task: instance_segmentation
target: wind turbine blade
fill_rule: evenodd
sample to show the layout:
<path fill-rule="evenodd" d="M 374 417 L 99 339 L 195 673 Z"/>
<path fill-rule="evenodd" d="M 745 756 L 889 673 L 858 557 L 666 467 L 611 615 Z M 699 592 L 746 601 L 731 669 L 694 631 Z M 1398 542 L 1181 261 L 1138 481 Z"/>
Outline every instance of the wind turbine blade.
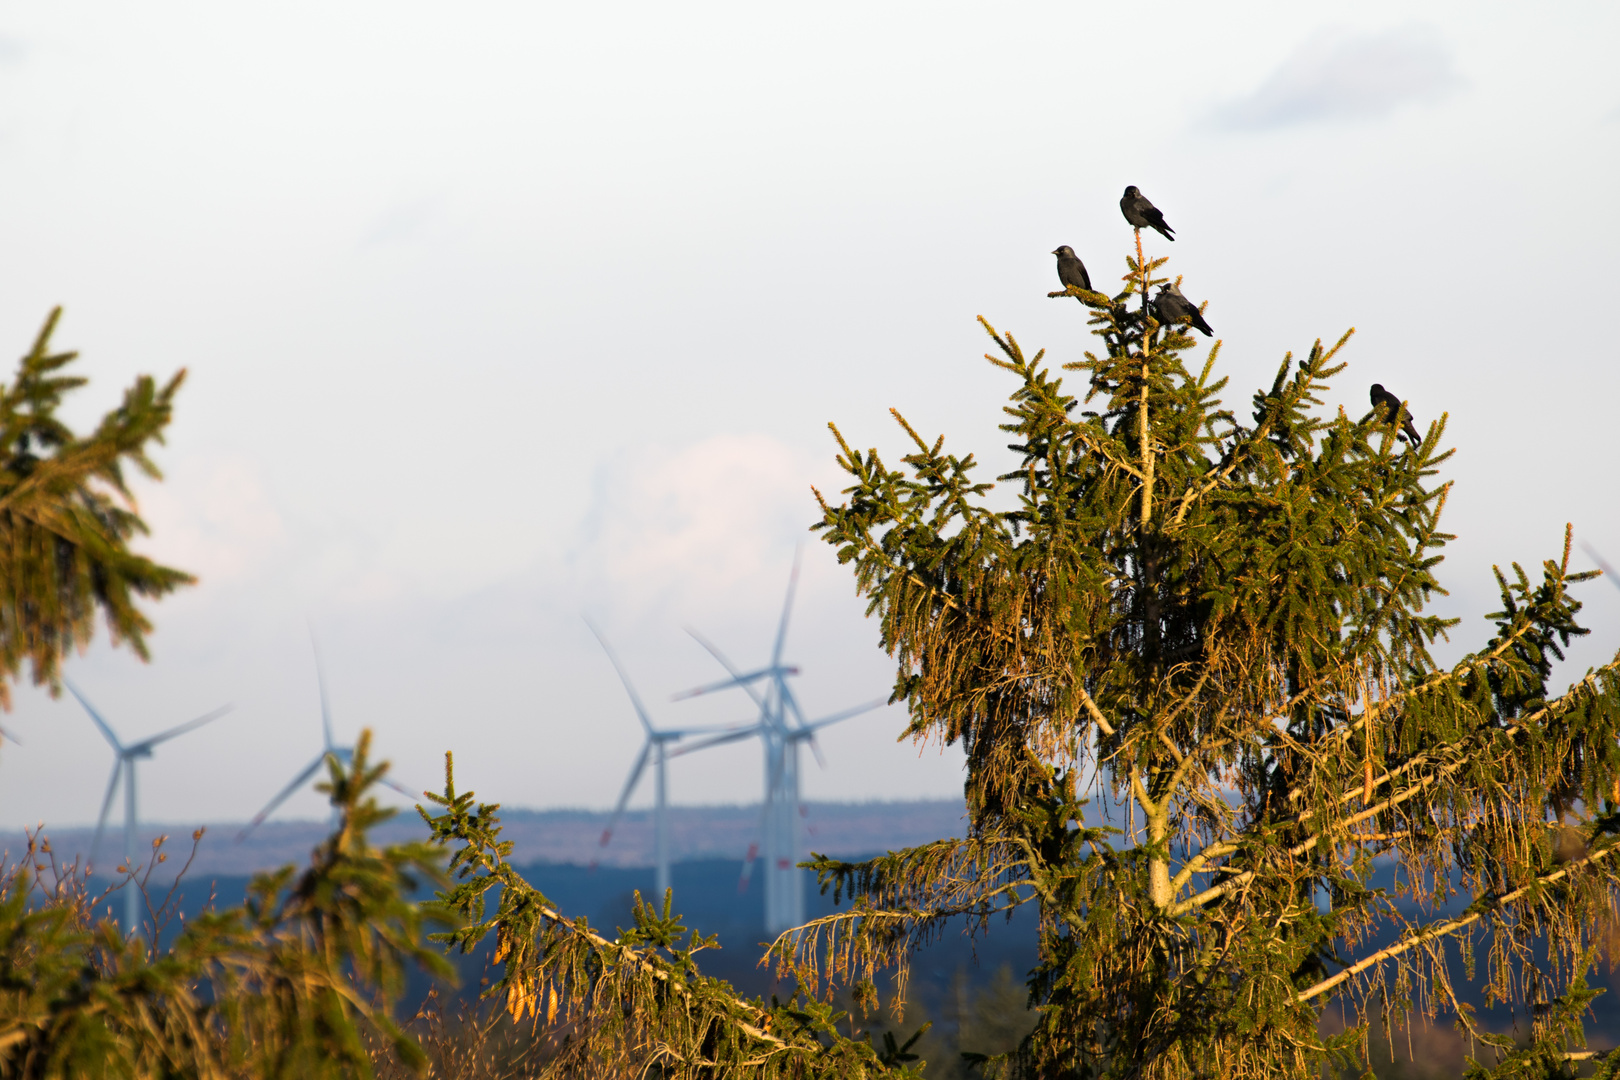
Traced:
<path fill-rule="evenodd" d="M 734 680 L 740 680 L 742 676 L 738 670 L 716 646 L 691 626 L 686 626 L 686 632 L 692 637 L 724 667 Z M 763 707 L 764 699 L 760 693 L 754 689 L 750 683 L 740 683 L 758 706 Z"/>
<path fill-rule="evenodd" d="M 1596 563 L 1613 585 L 1620 589 L 1620 575 L 1597 551 L 1591 544 L 1583 541 L 1581 547 Z"/>
<path fill-rule="evenodd" d="M 805 730 L 812 732 L 883 706 L 888 704 L 888 699 L 877 699 L 819 719 L 807 725 Z"/>
<path fill-rule="evenodd" d="M 334 749 L 334 738 L 332 729 L 327 686 L 322 655 L 311 625 L 310 630 L 311 645 L 316 669 L 325 749 L 329 752 Z"/>
<path fill-rule="evenodd" d="M 0 739 L 8 740 L 20 744 L 23 742 L 13 733 L 3 726 L 0 726 Z"/>
<path fill-rule="evenodd" d="M 777 680 L 777 686 L 787 710 L 791 712 L 798 725 L 799 730 L 805 730 L 808 725 L 803 713 L 794 695 L 785 680 Z"/>
<path fill-rule="evenodd" d="M 677 701 L 736 686 L 746 686 L 750 683 L 773 674 L 776 668 L 765 668 L 715 683 L 702 686 L 692 690 L 681 692 L 671 696 L 671 701 Z"/>
<path fill-rule="evenodd" d="M 124 765 L 124 759 L 121 755 L 116 758 L 114 767 L 93 838 L 88 867 L 94 867 L 106 821 L 121 778 Z"/>
<path fill-rule="evenodd" d="M 385 776 L 380 778 L 380 782 L 399 793 L 415 800 L 421 800 L 423 796 L 422 793 L 413 791 L 402 784 L 395 781 Z"/>
<path fill-rule="evenodd" d="M 124 748 L 115 735 L 110 726 L 72 682 L 64 678 L 63 683 L 84 708 L 103 735 L 116 751 L 121 754 Z"/>
<path fill-rule="evenodd" d="M 647 762 L 652 746 L 651 739 L 644 742 L 608 824 L 601 837 L 600 846 L 605 846 L 610 842 L 613 831 L 621 817 Z"/>
<path fill-rule="evenodd" d="M 318 756 L 305 768 L 260 811 L 238 835 L 236 839 L 239 843 L 291 795 L 310 779 L 330 755 L 324 752 Z"/>
<path fill-rule="evenodd" d="M 170 739 L 200 727 L 228 713 L 235 707 L 231 704 L 227 704 L 191 721 L 149 738 L 136 745 L 130 749 L 150 748 Z"/>
<path fill-rule="evenodd" d="M 787 632 L 792 606 L 799 577 L 802 553 L 802 544 L 796 545 L 792 571 L 777 636 L 772 655 L 772 668 L 779 666 Z"/>
<path fill-rule="evenodd" d="M 645 731 L 650 735 L 654 733 L 654 729 L 646 710 L 618 657 L 594 622 L 586 615 L 581 614 L 583 619 L 596 637 L 610 661 L 626 690 L 635 711 Z"/>
<path fill-rule="evenodd" d="M 743 728 L 675 748 L 667 753 L 668 758 L 678 757 L 711 747 L 738 741 L 756 736 L 762 730 L 760 725 L 755 724 Z"/>
<path fill-rule="evenodd" d="M 791 737 L 795 737 L 807 742 L 820 768 L 827 768 L 826 760 L 814 733 L 820 729 L 887 704 L 887 699 L 878 699 L 804 725 L 799 732 L 793 733 Z"/>
<path fill-rule="evenodd" d="M 758 726 L 758 720 L 748 720 L 725 725 L 712 725 L 663 729 L 658 732 L 659 739 L 665 741 L 700 735 L 731 733 L 745 729 L 752 729 Z"/>

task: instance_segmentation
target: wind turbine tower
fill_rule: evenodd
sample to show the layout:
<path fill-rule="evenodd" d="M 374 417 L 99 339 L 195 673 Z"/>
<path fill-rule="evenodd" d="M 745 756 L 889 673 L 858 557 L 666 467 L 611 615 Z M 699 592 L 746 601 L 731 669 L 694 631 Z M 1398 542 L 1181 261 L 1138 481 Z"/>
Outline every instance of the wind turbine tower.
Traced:
<path fill-rule="evenodd" d="M 712 644 L 694 631 L 690 632 L 728 672 L 731 678 L 676 695 L 676 700 L 741 686 L 760 708 L 757 724 L 683 746 L 671 752 L 672 757 L 758 735 L 763 745 L 765 782 L 759 840 L 745 859 L 742 885 L 746 885 L 756 852 L 764 856 L 765 930 L 774 935 L 804 923 L 805 874 L 797 865 L 803 853 L 800 750 L 806 744 L 824 766 L 814 735 L 820 729 L 886 704 L 883 698 L 813 721 L 807 722 L 787 680 L 799 674 L 799 667 L 782 663 L 782 656 L 800 569 L 797 552 L 769 666 L 742 673 Z"/>
<path fill-rule="evenodd" d="M 94 836 L 88 866 L 95 865 L 104 828 L 117 790 L 122 781 L 124 790 L 125 861 L 132 873 L 137 867 L 135 847 L 138 824 L 137 806 L 136 763 L 142 759 L 151 758 L 157 745 L 206 724 L 230 711 L 232 706 L 226 705 L 202 716 L 136 743 L 126 745 L 121 742 L 109 724 L 73 684 L 64 679 L 64 684 L 85 709 L 101 733 L 115 751 L 115 763 Z M 135 880 L 124 883 L 124 917 L 122 925 L 125 934 L 141 933 L 141 891 Z"/>

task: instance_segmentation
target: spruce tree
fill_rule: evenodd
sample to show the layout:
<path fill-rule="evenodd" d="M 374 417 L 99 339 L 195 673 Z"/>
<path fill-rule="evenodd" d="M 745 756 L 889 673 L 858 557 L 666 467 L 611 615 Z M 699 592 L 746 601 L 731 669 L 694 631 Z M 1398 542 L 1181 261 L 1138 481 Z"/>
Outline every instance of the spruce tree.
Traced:
<path fill-rule="evenodd" d="M 160 387 L 150 376 L 140 376 L 90 434 L 77 435 L 55 415 L 64 395 L 86 383 L 85 378 L 64 374 L 77 352 L 51 352 L 51 338 L 62 311 L 53 309 L 9 385 L 0 387 L 0 707 L 10 708 L 10 687 L 27 660 L 33 682 L 56 689 L 61 661 L 69 649 L 90 642 L 97 613 L 103 614 L 113 644 L 127 643 L 144 660 L 148 655 L 145 636 L 152 627 L 136 600 L 160 597 L 195 579 L 183 571 L 161 565 L 130 550 L 129 541 L 146 531 L 125 478 L 128 465 L 155 479 L 161 475 L 147 454 L 148 443 L 160 442 L 171 417 L 173 399 L 185 376 L 183 368 Z"/>
<path fill-rule="evenodd" d="M 1351 334 L 1284 361 L 1242 417 L 1222 404 L 1218 341 L 1198 364 L 1184 327 L 1159 323 L 1147 290 L 1169 280 L 1165 258 L 1144 259 L 1140 235 L 1116 296 L 1069 287 L 1099 346 L 1065 365 L 1079 387 L 985 322 L 1012 390 L 1004 425 L 1020 464 L 995 480 L 1017 486 L 1017 504 L 996 508 L 973 454 L 959 455 L 893 413 L 913 447 L 896 468 L 833 431 L 852 485 L 816 526 L 852 571 L 899 669 L 893 697 L 910 707 L 909 735 L 964 747 L 970 834 L 856 864 L 817 857 L 822 884 L 854 899 L 851 909 L 784 935 L 774 950 L 811 992 L 839 983 L 871 997 L 874 980 L 963 917 L 977 932 L 1024 904 L 1038 909 L 1038 962 L 1027 983 L 1039 1020 L 1016 1054 L 985 1063 L 1005 1075 L 1056 1077 L 1302 1076 L 1364 1057 L 1367 1021 L 1455 1014 L 1492 1075 L 1561 1075 L 1587 1058 L 1580 1024 L 1602 921 L 1614 911 L 1620 806 L 1620 657 L 1556 693 L 1552 666 L 1580 627 L 1568 546 L 1539 570 L 1495 571 L 1502 599 L 1487 641 L 1445 668 L 1431 651 L 1456 623 L 1424 611 L 1441 588 L 1444 417 L 1409 449 L 1382 414 L 1326 414 L 1320 406 Z M 1469 980 L 1528 1024 L 1519 1047 L 1486 1031 L 1458 994 Z M 1332 1040 L 1318 1034 L 1329 1005 L 1361 1025 Z"/>
<path fill-rule="evenodd" d="M 379 1055 L 419 1072 L 426 1063 L 422 1050 L 392 1016 L 411 967 L 448 979 L 451 966 L 422 937 L 434 909 L 410 898 L 422 883 L 441 883 L 438 852 L 422 841 L 374 848 L 367 834 L 395 813 L 377 805 L 372 793 L 389 766 L 371 761 L 371 732 L 363 730 L 348 767 L 328 757 L 328 777 L 321 784 L 339 818 L 335 831 L 312 852 L 309 866 L 255 875 L 243 905 L 205 911 L 188 921 L 178 915 L 178 880 L 165 896 L 153 886 L 150 867 L 163 858 L 159 840 L 144 874 L 128 867 L 107 891 L 95 892 L 81 864 L 59 865 L 47 839 L 36 833 L 18 862 L 0 861 L 0 1077 L 24 1080 L 147 1080 L 154 1077 L 367 1080 Z M 131 934 L 104 916 L 113 890 L 139 888 L 145 897 L 149 935 Z"/>

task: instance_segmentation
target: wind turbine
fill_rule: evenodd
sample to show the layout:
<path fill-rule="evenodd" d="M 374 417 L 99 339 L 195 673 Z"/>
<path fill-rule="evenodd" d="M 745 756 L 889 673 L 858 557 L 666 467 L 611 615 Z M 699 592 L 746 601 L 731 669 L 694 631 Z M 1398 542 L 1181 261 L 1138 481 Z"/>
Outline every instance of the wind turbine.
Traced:
<path fill-rule="evenodd" d="M 355 748 L 351 746 L 340 746 L 335 743 L 332 727 L 324 669 L 319 650 L 315 648 L 314 654 L 320 702 L 323 731 L 323 750 L 280 791 L 250 822 L 235 838 L 240 843 L 279 806 L 314 775 L 329 758 L 346 767 L 352 762 Z M 384 775 L 380 781 L 409 798 L 418 799 L 420 795 Z M 338 812 L 333 810 L 334 823 Z"/>
<path fill-rule="evenodd" d="M 749 848 L 739 887 L 746 888 L 756 854 L 763 848 L 766 930 L 773 935 L 804 923 L 804 877 L 797 865 L 801 848 L 800 827 L 801 807 L 799 749 L 807 743 L 824 766 L 814 735 L 820 729 L 886 704 L 886 699 L 875 700 L 813 721 L 807 721 L 786 679 L 799 674 L 799 668 L 781 661 L 800 569 L 800 557 L 797 551 L 769 666 L 746 672 L 739 671 L 715 646 L 694 631 L 688 631 L 727 671 L 731 678 L 676 695 L 676 700 L 740 686 L 747 691 L 761 710 L 757 724 L 683 746 L 670 753 L 672 757 L 758 735 L 763 743 L 765 784 L 759 840 Z M 763 692 L 755 686 L 764 681 Z"/>
<path fill-rule="evenodd" d="M 607 846 L 650 757 L 655 767 L 655 794 L 654 817 L 655 845 L 655 896 L 662 896 L 671 885 L 667 804 L 667 761 L 676 755 L 669 750 L 669 745 L 689 735 L 731 730 L 708 727 L 673 729 L 661 729 L 654 727 L 643 704 L 618 657 L 598 627 L 586 616 L 585 621 L 599 642 L 622 682 L 645 733 L 645 739 L 608 824 L 600 839 L 600 846 Z"/>
<path fill-rule="evenodd" d="M 135 847 L 137 827 L 136 763 L 143 758 L 151 758 L 157 745 L 206 724 L 230 711 L 232 706 L 226 705 L 195 719 L 138 742 L 126 745 L 121 742 L 109 724 L 73 684 L 64 679 L 64 684 L 85 709 L 94 723 L 115 751 L 115 763 L 94 836 L 88 866 L 94 866 L 106 821 L 121 780 L 124 785 L 125 864 L 133 871 L 136 867 Z M 125 934 L 140 932 L 140 889 L 131 880 L 124 885 L 125 912 L 123 927 Z"/>

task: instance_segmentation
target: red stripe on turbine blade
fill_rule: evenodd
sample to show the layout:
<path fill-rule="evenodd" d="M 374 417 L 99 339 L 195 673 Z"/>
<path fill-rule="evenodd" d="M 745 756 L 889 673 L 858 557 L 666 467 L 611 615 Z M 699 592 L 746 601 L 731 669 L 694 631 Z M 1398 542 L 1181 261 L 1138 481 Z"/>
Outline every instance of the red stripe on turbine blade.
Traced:
<path fill-rule="evenodd" d="M 607 846 L 611 840 L 612 831 L 610 830 L 604 830 L 599 842 L 600 846 Z"/>
<path fill-rule="evenodd" d="M 790 869 L 792 865 L 790 860 L 786 858 L 779 858 L 777 862 L 777 868 L 781 870 Z"/>

